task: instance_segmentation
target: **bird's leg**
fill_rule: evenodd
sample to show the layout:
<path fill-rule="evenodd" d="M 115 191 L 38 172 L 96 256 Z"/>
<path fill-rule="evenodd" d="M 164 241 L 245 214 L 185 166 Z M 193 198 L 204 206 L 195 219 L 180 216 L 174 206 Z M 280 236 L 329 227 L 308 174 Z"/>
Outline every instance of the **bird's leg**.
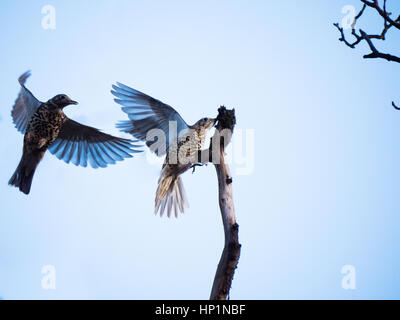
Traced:
<path fill-rule="evenodd" d="M 209 163 L 213 163 L 213 138 L 211 138 L 209 148 L 204 150 L 198 150 L 197 152 L 197 156 L 198 162 L 192 165 L 191 168 L 193 169 L 192 174 L 195 172 L 195 168 L 198 166 L 203 166 L 208 164 Z"/>

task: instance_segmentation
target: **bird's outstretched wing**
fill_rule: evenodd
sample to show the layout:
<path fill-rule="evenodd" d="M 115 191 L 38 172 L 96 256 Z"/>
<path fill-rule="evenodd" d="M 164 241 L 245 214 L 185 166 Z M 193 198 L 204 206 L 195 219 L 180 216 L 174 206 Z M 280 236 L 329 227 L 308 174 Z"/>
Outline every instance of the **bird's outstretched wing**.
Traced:
<path fill-rule="evenodd" d="M 117 82 L 117 85 L 112 85 L 111 93 L 117 98 L 113 100 L 124 107 L 121 109 L 128 114 L 130 121 L 122 121 L 117 124 L 117 128 L 124 132 L 131 133 L 135 138 L 146 142 L 148 147 L 159 156 L 163 155 L 168 151 L 169 145 L 188 129 L 188 125 L 179 114 L 179 113 L 170 106 L 139 91 Z M 159 140 L 151 141 L 146 141 L 146 136 L 151 129 L 160 129 L 164 132 L 166 141 L 165 148 L 161 148 L 155 143 Z M 173 122 L 171 128 L 176 128 L 175 132 L 170 132 L 170 122 Z"/>
<path fill-rule="evenodd" d="M 132 144 L 131 140 L 120 138 L 101 132 L 97 129 L 79 123 L 68 118 L 63 125 L 56 141 L 49 147 L 49 151 L 60 159 L 67 163 L 71 162 L 76 165 L 86 167 L 88 162 L 94 168 L 105 167 L 109 164 L 114 164 L 119 161 L 132 157 L 131 153 L 135 153 L 142 152 L 142 150 L 136 150 L 141 146 Z"/>
<path fill-rule="evenodd" d="M 24 134 L 27 126 L 31 118 L 41 104 L 41 102 L 35 98 L 31 92 L 24 85 L 27 78 L 31 75 L 29 70 L 20 76 L 18 80 L 21 86 L 21 89 L 18 96 L 12 109 L 11 116 L 12 114 L 13 121 L 17 130 Z"/>

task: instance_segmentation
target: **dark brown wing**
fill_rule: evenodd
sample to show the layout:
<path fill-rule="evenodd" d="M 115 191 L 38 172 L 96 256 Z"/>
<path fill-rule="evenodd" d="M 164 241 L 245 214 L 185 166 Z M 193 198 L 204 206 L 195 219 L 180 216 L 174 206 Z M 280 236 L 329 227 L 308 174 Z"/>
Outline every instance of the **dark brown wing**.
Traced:
<path fill-rule="evenodd" d="M 27 71 L 18 78 L 19 82 L 21 86 L 21 89 L 18 96 L 12 109 L 11 116 L 12 114 L 13 121 L 17 130 L 24 134 L 27 126 L 31 118 L 41 104 L 41 102 L 35 98 L 31 92 L 24 85 L 26 80 L 30 75 L 30 71 Z"/>

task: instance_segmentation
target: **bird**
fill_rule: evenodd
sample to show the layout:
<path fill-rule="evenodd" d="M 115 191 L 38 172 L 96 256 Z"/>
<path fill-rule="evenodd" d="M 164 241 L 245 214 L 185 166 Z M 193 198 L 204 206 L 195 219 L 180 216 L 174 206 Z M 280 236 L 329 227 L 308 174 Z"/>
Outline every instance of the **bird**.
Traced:
<path fill-rule="evenodd" d="M 217 118 L 202 118 L 193 125 L 188 125 L 176 110 L 170 106 L 148 95 L 116 81 L 112 86 L 111 93 L 115 96 L 114 101 L 122 106 L 122 111 L 128 115 L 129 120 L 120 121 L 116 126 L 123 132 L 129 133 L 135 138 L 146 143 L 150 150 L 160 157 L 166 155 L 158 182 L 155 200 L 155 215 L 159 212 L 161 217 L 167 208 L 167 216 L 170 217 L 173 208 L 175 217 L 178 217 L 178 211 L 182 213 L 188 205 L 187 198 L 182 182 L 181 176 L 184 172 L 198 164 L 198 156 L 204 143 L 207 133 L 216 124 Z"/>
<path fill-rule="evenodd" d="M 29 194 L 31 189 L 32 181 L 35 171 L 47 149 L 59 159 L 67 163 L 71 162 L 78 166 L 86 167 L 88 163 L 94 168 L 105 167 L 109 164 L 114 164 L 127 158 L 131 158 L 133 153 L 142 152 L 139 145 L 134 145 L 135 141 L 129 139 L 119 138 L 102 132 L 98 129 L 81 124 L 67 117 L 62 110 L 67 106 L 79 104 L 64 94 L 58 94 L 46 102 L 41 102 L 26 88 L 25 83 L 31 72 L 27 71 L 21 75 L 18 79 L 21 88 L 17 98 L 12 108 L 11 115 L 16 129 L 24 135 L 22 156 L 17 168 L 9 181 L 9 185 L 16 187 L 25 194 Z"/>

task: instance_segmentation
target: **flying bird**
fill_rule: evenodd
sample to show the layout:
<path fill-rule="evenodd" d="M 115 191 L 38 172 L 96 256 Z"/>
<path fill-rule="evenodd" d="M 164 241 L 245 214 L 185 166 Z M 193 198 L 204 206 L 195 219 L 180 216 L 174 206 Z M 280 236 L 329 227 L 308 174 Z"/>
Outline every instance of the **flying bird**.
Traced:
<path fill-rule="evenodd" d="M 158 182 L 155 200 L 155 215 L 159 210 L 162 217 L 166 208 L 168 217 L 170 217 L 173 208 L 176 218 L 179 210 L 182 214 L 187 203 L 185 192 L 180 175 L 198 163 L 198 154 L 202 147 L 208 131 L 216 122 L 216 118 L 202 118 L 193 125 L 188 125 L 174 108 L 143 93 L 118 82 L 117 85 L 112 85 L 111 93 L 117 98 L 113 100 L 121 105 L 124 112 L 128 115 L 129 119 L 118 123 L 117 127 L 123 132 L 132 134 L 135 138 L 145 142 L 148 147 L 158 156 L 166 156 Z"/>
<path fill-rule="evenodd" d="M 131 153 L 142 152 L 134 148 L 139 146 L 132 144 L 132 140 L 115 137 L 102 132 L 97 129 L 81 124 L 68 118 L 63 111 L 64 107 L 79 104 L 64 94 L 58 94 L 46 102 L 40 102 L 25 86 L 25 81 L 31 75 L 29 70 L 18 78 L 21 88 L 11 113 L 15 127 L 24 135 L 23 154 L 17 169 L 9 181 L 9 185 L 17 187 L 25 194 L 29 194 L 35 170 L 47 150 L 56 155 L 58 159 L 63 160 L 67 163 L 71 162 L 76 165 L 86 167 L 88 162 L 93 168 L 104 167 L 110 164 L 132 157 Z"/>

